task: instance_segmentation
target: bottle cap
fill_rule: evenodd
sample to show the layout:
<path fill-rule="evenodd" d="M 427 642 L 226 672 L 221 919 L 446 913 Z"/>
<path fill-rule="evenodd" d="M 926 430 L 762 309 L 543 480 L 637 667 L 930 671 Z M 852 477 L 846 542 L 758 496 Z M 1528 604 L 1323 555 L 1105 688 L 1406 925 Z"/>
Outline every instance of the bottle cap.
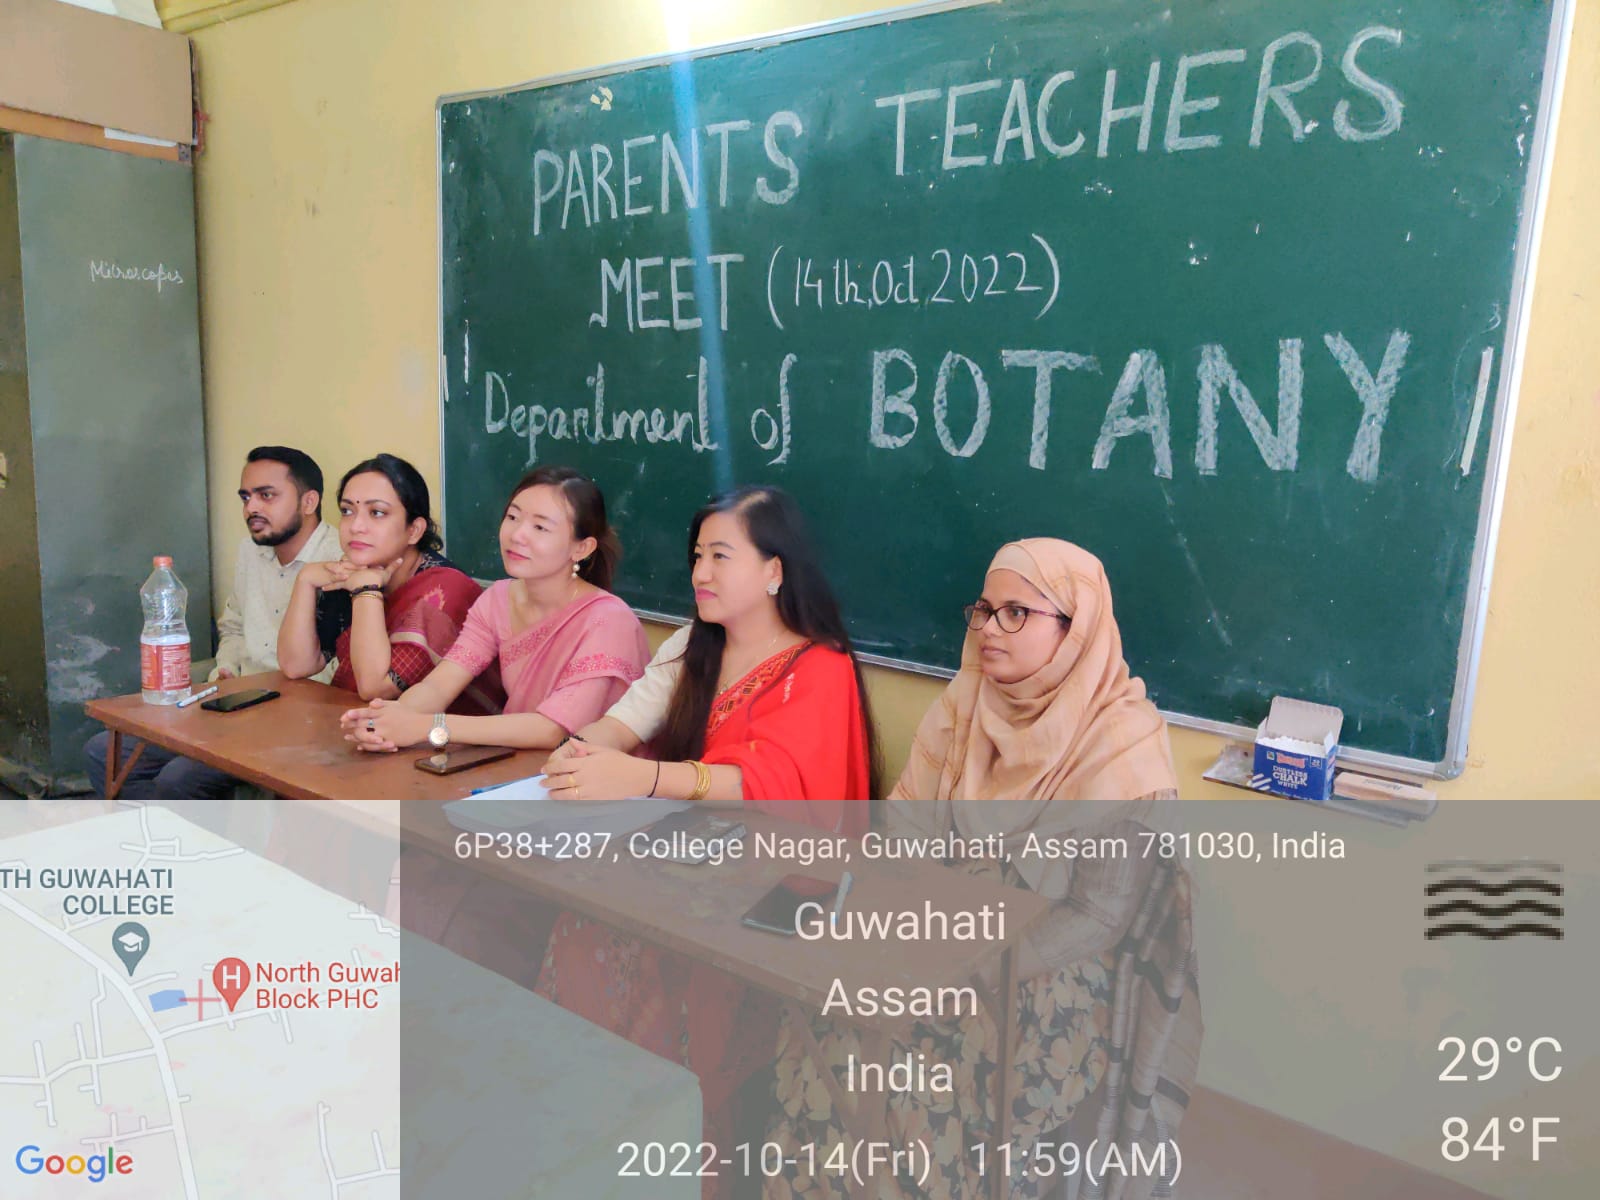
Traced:
<path fill-rule="evenodd" d="M 173 559 L 169 556 L 161 555 L 153 557 L 153 565 L 157 568 L 171 568 Z"/>

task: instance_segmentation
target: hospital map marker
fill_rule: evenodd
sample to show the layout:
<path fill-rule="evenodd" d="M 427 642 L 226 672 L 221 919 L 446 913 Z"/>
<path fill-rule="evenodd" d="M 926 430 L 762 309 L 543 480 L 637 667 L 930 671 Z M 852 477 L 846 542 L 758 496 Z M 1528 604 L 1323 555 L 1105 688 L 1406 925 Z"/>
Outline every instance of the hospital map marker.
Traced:
<path fill-rule="evenodd" d="M 249 985 L 251 973 L 246 963 L 238 957 L 228 957 L 218 962 L 213 969 L 213 983 L 224 999 L 230 1013 L 234 1011 L 236 1002 Z"/>
<path fill-rule="evenodd" d="M 114 952 L 124 964 L 131 979 L 137 966 L 149 949 L 149 933 L 142 924 L 135 922 L 124 922 L 115 929 L 112 939 Z"/>

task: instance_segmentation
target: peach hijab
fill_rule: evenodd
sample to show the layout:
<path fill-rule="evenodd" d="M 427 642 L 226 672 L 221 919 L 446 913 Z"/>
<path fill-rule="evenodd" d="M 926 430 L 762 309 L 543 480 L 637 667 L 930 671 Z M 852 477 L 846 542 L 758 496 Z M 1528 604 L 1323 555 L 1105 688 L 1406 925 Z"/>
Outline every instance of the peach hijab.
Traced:
<path fill-rule="evenodd" d="M 979 667 L 979 634 L 967 633 L 960 670 L 919 728 L 911 757 L 891 799 L 957 801 L 956 823 L 968 834 L 1010 833 L 1038 822 L 1043 812 L 1018 813 L 1015 806 L 965 805 L 964 801 L 1129 801 L 1177 789 L 1165 723 L 1126 664 L 1104 567 L 1094 555 L 1064 540 L 1040 538 L 1007 543 L 996 554 L 988 570 L 1011 570 L 1023 577 L 1071 619 L 1070 629 L 1053 658 L 1033 676 L 1009 686 L 988 679 Z M 1084 824 L 1090 813 L 1079 811 L 1073 825 Z"/>

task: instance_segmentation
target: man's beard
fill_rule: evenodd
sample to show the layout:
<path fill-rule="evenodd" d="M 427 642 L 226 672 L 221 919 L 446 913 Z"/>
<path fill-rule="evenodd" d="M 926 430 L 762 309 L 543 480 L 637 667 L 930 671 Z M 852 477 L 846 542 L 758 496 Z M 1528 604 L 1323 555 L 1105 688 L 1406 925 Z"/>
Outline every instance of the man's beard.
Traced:
<path fill-rule="evenodd" d="M 250 535 L 255 545 L 266 547 L 278 547 L 299 534 L 303 526 L 303 517 L 297 513 L 293 524 L 281 530 L 275 531 L 268 530 L 258 534 L 252 531 Z"/>

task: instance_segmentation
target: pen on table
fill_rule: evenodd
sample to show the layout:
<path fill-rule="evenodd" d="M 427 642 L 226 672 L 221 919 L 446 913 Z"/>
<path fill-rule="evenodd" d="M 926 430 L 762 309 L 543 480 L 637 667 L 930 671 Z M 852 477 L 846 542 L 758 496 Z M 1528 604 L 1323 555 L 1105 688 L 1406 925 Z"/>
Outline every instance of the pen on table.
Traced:
<path fill-rule="evenodd" d="M 836 895 L 835 903 L 830 919 L 831 923 L 835 923 L 843 908 L 844 902 L 853 884 L 853 877 L 851 872 L 845 871 L 842 876 Z"/>
<path fill-rule="evenodd" d="M 219 691 L 219 685 L 211 685 L 203 690 L 177 702 L 176 708 L 185 708 L 214 694 Z"/>

